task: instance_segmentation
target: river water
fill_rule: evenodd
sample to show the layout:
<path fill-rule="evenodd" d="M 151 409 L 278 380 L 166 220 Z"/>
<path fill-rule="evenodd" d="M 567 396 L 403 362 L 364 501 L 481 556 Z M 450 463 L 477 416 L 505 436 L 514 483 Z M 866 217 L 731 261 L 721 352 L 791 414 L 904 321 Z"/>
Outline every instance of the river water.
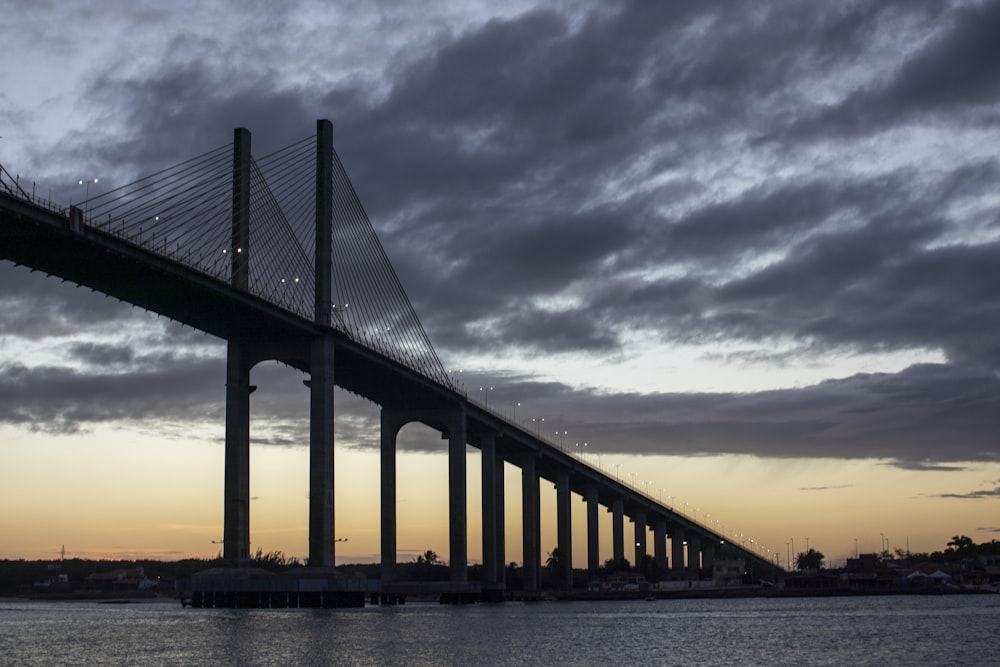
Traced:
<path fill-rule="evenodd" d="M 447 606 L 428 604 L 336 610 L 235 610 L 183 608 L 173 601 L 120 604 L 74 602 L 0 601 L 0 665 L 283 665 L 685 665 L 1000 665 L 1000 595 L 877 597 L 512 603 L 497 605 Z"/>

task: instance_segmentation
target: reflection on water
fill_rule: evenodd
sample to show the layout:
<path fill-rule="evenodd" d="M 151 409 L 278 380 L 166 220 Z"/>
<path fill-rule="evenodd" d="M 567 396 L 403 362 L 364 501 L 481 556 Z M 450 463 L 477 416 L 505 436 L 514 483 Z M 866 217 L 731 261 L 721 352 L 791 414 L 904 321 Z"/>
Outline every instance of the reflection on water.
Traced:
<path fill-rule="evenodd" d="M 182 609 L 177 602 L 119 604 L 0 601 L 0 664 L 23 665 L 371 665 L 805 665 L 986 665 L 1000 654 L 1000 595 L 971 596 L 689 600 L 541 603 L 460 606 L 418 605 L 337 610 L 250 610 Z"/>

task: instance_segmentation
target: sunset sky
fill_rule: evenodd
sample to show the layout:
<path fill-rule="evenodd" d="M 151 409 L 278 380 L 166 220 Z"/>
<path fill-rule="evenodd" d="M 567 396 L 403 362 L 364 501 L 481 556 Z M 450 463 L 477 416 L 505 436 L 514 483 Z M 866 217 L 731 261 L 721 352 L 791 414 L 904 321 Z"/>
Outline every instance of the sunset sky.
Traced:
<path fill-rule="evenodd" d="M 313 133 L 318 117 L 333 120 L 335 145 L 442 362 L 476 398 L 527 423 L 544 418 L 548 436 L 690 514 L 757 543 L 784 562 L 808 543 L 833 562 L 884 547 L 936 551 L 957 533 L 987 542 L 1000 534 L 1000 52 L 1000 1 L 522 2 L 70 2 L 0 0 L 0 164 L 39 194 L 63 204 L 84 199 L 83 179 L 93 195 L 230 142 L 234 127 L 248 127 L 258 156 Z M 0 261 L 0 558 L 100 557 L 213 556 L 222 549 L 225 342 L 73 285 Z M 307 554 L 308 396 L 301 373 L 265 363 L 253 372 L 251 549 Z M 336 502 L 339 562 L 378 560 L 378 407 L 342 392 L 337 395 Z M 423 426 L 403 430 L 398 475 L 400 561 L 432 548 L 447 560 L 447 444 Z M 507 561 L 520 561 L 519 471 L 507 466 Z M 478 451 L 469 448 L 470 559 L 479 559 Z M 555 547 L 554 490 L 545 482 L 542 550 Z M 574 499 L 576 566 L 585 565 L 584 503 Z M 602 517 L 602 559 L 610 558 L 610 514 Z"/>

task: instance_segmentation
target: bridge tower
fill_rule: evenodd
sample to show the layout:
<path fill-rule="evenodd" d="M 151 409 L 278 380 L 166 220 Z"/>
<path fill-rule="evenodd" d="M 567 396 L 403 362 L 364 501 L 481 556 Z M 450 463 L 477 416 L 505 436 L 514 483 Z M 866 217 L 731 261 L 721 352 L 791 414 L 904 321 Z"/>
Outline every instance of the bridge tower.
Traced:
<path fill-rule="evenodd" d="M 225 436 L 223 558 L 230 566 L 238 566 L 249 559 L 249 519 L 250 477 L 249 454 L 250 394 L 256 389 L 249 384 L 250 370 L 253 364 L 250 358 L 250 343 L 241 336 L 228 339 L 227 362 Z M 230 247 L 231 284 L 238 289 L 247 290 L 249 281 L 250 157 L 251 135 L 246 128 L 237 128 L 234 132 L 232 210 L 232 231 Z"/>
<path fill-rule="evenodd" d="M 330 336 L 322 335 L 311 341 L 310 360 L 310 481 L 309 520 L 309 565 L 316 567 L 331 567 L 335 566 L 334 539 L 334 342 Z M 322 119 L 317 121 L 316 156 L 315 289 L 314 317 L 317 324 L 328 327 L 331 323 L 332 287 L 333 155 L 332 122 Z"/>

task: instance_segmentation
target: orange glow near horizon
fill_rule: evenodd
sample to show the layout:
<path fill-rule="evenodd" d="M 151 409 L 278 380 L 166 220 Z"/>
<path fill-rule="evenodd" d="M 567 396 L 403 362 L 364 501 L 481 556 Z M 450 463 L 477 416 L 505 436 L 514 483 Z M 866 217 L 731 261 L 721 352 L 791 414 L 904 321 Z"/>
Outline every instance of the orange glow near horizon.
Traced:
<path fill-rule="evenodd" d="M 996 525 L 994 508 L 988 500 L 942 498 L 940 494 L 979 489 L 1000 477 L 1000 464 L 970 464 L 960 471 L 910 471 L 872 461 L 755 459 L 751 457 L 606 457 L 604 469 L 640 473 L 653 496 L 738 540 L 752 541 L 784 564 L 794 539 L 796 552 L 805 550 L 807 537 L 832 566 L 855 553 L 878 551 L 886 539 L 891 550 L 933 551 L 943 549 L 952 535 L 968 534 L 977 542 L 990 541 L 992 534 L 977 529 Z M 223 492 L 223 446 L 210 440 L 166 440 L 122 429 L 107 429 L 84 436 L 41 436 L 6 428 L 0 470 L 0 559 L 57 559 L 64 544 L 67 557 L 172 560 L 189 557 L 210 558 L 221 552 Z M 251 448 L 251 551 L 278 551 L 303 560 L 307 553 L 308 497 L 308 449 L 256 445 Z M 398 500 L 397 560 L 404 562 L 429 549 L 448 561 L 447 453 L 402 453 L 398 454 L 397 496 Z M 340 447 L 336 453 L 336 529 L 338 562 L 379 562 L 379 455 L 375 451 Z M 505 464 L 505 562 L 521 562 L 521 482 L 519 468 Z M 470 563 L 481 561 L 481 474 L 479 452 L 470 446 L 467 453 L 468 555 Z M 555 492 L 552 482 L 541 480 L 542 562 L 556 544 Z M 573 494 L 573 566 L 586 567 L 586 503 Z M 611 558 L 611 514 L 602 506 L 600 516 L 600 562 Z M 632 523 L 625 522 L 626 557 L 633 560 Z"/>

